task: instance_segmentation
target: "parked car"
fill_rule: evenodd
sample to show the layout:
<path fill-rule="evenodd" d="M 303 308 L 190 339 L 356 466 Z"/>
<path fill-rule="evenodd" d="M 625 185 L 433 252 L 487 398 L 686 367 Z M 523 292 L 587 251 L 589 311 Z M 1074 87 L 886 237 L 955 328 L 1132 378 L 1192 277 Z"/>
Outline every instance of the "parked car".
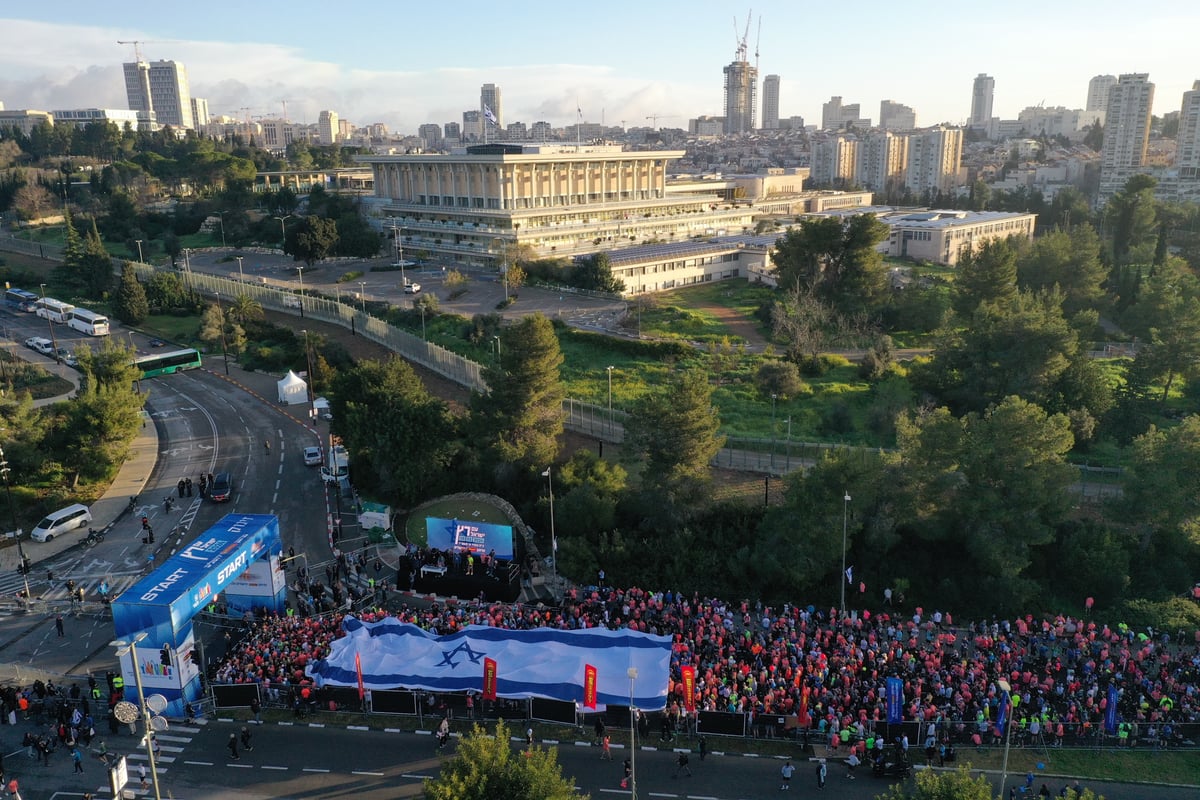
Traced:
<path fill-rule="evenodd" d="M 41 354 L 53 357 L 55 354 L 55 349 L 53 344 L 50 340 L 44 339 L 41 339 L 33 345 L 34 349 Z"/>
<path fill-rule="evenodd" d="M 420 293 L 421 289 L 421 284 L 414 282 L 409 282 L 404 288 L 404 294 L 415 294 Z"/>
<path fill-rule="evenodd" d="M 44 341 L 41 337 L 34 336 L 27 338 L 24 342 L 25 346 L 32 349 L 36 349 L 39 342 Z"/>
<path fill-rule="evenodd" d="M 73 367 L 78 367 L 78 361 L 73 352 L 69 349 L 61 346 L 58 350 L 58 356 L 61 361 L 68 366 Z"/>
<path fill-rule="evenodd" d="M 166 343 L 162 340 L 157 338 L 153 338 L 148 342 L 148 346 L 152 348 L 159 348 L 165 346 Z"/>
<path fill-rule="evenodd" d="M 303 451 L 303 456 L 304 464 L 308 466 L 321 465 L 323 458 L 320 447 L 306 447 Z"/>
<path fill-rule="evenodd" d="M 221 503 L 230 501 L 234 490 L 233 481 L 229 472 L 222 472 L 215 475 L 214 479 L 209 491 L 209 497 L 214 502 Z"/>

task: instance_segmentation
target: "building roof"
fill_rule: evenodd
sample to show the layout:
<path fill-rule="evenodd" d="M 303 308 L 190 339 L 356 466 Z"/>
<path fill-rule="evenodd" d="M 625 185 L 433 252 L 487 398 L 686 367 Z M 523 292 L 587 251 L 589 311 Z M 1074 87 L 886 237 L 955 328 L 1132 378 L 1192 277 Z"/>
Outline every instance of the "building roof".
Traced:
<path fill-rule="evenodd" d="M 1035 214 L 1014 212 L 985 211 L 981 212 L 954 210 L 928 210 L 888 215 L 881 217 L 881 221 L 892 226 L 933 229 L 953 227 L 963 225 L 971 225 L 1027 217 L 1035 217 Z"/>

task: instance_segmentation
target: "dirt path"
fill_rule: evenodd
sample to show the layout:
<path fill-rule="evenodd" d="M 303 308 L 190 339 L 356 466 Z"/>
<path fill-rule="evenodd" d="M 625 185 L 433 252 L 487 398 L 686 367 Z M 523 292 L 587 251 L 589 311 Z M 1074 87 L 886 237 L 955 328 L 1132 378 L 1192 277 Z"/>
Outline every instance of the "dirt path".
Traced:
<path fill-rule="evenodd" d="M 759 331 L 757 325 L 753 320 L 748 319 L 741 313 L 725 306 L 703 303 L 694 303 L 693 307 L 698 310 L 712 315 L 728 328 L 732 336 L 740 337 L 752 349 L 761 351 L 769 342 Z"/>

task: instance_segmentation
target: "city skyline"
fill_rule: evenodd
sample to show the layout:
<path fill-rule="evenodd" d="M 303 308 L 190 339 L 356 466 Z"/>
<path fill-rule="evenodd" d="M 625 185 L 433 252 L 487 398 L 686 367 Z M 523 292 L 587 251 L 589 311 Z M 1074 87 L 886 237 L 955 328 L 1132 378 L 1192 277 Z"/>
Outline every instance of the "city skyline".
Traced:
<path fill-rule="evenodd" d="M 894 4 L 870 3 L 856 9 L 854 30 L 865 31 L 863 38 L 818 34 L 846 21 L 831 7 L 759 0 L 746 29 L 747 8 L 719 2 L 696 2 L 684 16 L 672 7 L 615 0 L 601 16 L 573 6 L 542 13 L 520 13 L 481 3 L 470 12 L 447 17 L 431 7 L 412 6 L 378 24 L 313 27 L 328 7 L 301 2 L 279 11 L 217 2 L 192 16 L 122 0 L 100 7 L 70 0 L 0 20 L 0 98 L 7 109 L 127 108 L 122 64 L 134 60 L 134 46 L 116 41 L 140 40 L 144 60 L 175 60 L 187 67 L 192 95 L 208 99 L 211 115 L 281 117 L 285 100 L 292 121 L 314 123 L 324 108 L 359 126 L 382 122 L 395 132 L 414 134 L 421 124 L 460 121 L 464 111 L 479 107 L 480 87 L 490 82 L 503 90 L 506 121 L 567 126 L 577 121 L 636 126 L 686 127 L 689 118 L 723 114 L 723 72 L 745 34 L 749 63 L 758 65 L 760 99 L 763 75 L 779 74 L 779 117 L 818 121 L 822 104 L 837 95 L 875 117 L 881 99 L 912 106 L 922 125 L 963 124 L 970 116 L 973 79 L 982 72 L 995 78 L 994 116 L 1010 119 L 1028 105 L 1085 107 L 1089 80 L 1099 74 L 1149 73 L 1156 87 L 1154 114 L 1175 111 L 1200 74 L 1186 59 L 1200 10 L 1181 2 L 1160 3 L 1154 16 L 1128 17 L 1124 3 L 1090 3 L 1087 12 L 1019 5 L 1010 8 L 1001 27 L 987 9 L 968 6 L 951 19 L 896 12 Z M 1026 11 L 1049 46 L 1032 48 L 1038 61 L 1012 46 L 1012 35 Z M 914 42 L 908 49 L 871 46 L 869 16 L 873 11 L 889 42 Z M 314 45 L 314 29 L 325 38 Z"/>

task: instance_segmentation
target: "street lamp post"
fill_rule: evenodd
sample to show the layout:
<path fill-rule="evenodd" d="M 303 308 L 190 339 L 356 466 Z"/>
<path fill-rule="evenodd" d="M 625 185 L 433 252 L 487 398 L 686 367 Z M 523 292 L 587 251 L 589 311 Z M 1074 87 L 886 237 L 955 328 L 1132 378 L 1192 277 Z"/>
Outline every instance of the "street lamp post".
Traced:
<path fill-rule="evenodd" d="M 59 356 L 56 336 L 50 310 L 47 307 L 47 321 L 54 351 L 54 358 L 56 363 L 60 363 L 60 356 Z M 45 300 L 45 283 L 40 283 L 42 300 Z"/>
<path fill-rule="evenodd" d="M 138 263 L 144 263 L 143 259 L 143 255 L 142 246 L 143 240 L 139 239 L 140 240 L 135 240 L 138 248 Z"/>
<path fill-rule="evenodd" d="M 392 217 L 392 223 L 391 227 L 396 251 L 396 264 L 400 269 L 402 277 L 401 288 L 407 287 L 408 283 L 405 274 L 400 231 L 402 230 L 397 224 L 395 217 Z"/>
<path fill-rule="evenodd" d="M 424 303 L 420 303 L 418 306 L 421 315 L 422 329 L 422 337 L 423 341 L 427 341 L 425 321 L 426 310 L 426 306 Z"/>
<path fill-rule="evenodd" d="M 222 248 L 226 248 L 226 240 L 223 222 L 223 211 L 218 211 L 214 212 L 218 215 L 221 229 Z"/>
<path fill-rule="evenodd" d="M 239 276 L 239 280 L 244 283 L 243 260 L 244 257 L 240 256 L 237 256 L 236 259 L 238 263 Z"/>
<path fill-rule="evenodd" d="M 842 553 L 841 575 L 839 581 L 841 589 L 840 602 L 841 613 L 844 618 L 846 612 L 845 593 L 846 584 L 848 581 L 846 574 L 846 560 L 847 538 L 848 516 L 848 504 L 851 498 L 847 491 L 844 490 Z"/>
<path fill-rule="evenodd" d="M 1007 707 L 1001 710 L 1005 717 L 1005 747 L 1002 768 L 1002 781 L 1000 787 L 999 797 L 1003 800 L 1006 781 L 1007 779 L 1007 771 L 1011 738 L 1012 717 L 1012 709 Z M 1005 694 L 1005 706 L 1011 705 L 1011 685 L 1005 679 L 997 679 L 997 685 Z"/>
<path fill-rule="evenodd" d="M 303 274 L 304 266 L 298 266 L 297 270 L 299 278 L 299 288 L 300 292 L 299 297 L 299 305 L 300 315 L 303 319 L 305 315 L 304 310 L 304 295 Z"/>
<path fill-rule="evenodd" d="M 636 756 L 637 746 L 636 741 L 637 731 L 636 708 L 634 702 L 634 695 L 635 683 L 638 676 L 638 671 L 636 667 L 629 667 L 626 672 L 630 682 L 630 705 L 631 727 L 630 774 L 631 800 L 636 800 L 637 796 L 636 777 Z"/>
<path fill-rule="evenodd" d="M 496 352 L 497 362 L 498 366 L 502 366 L 501 343 L 501 339 L 499 335 L 494 335 L 493 338 L 496 344 Z"/>
<path fill-rule="evenodd" d="M 365 281 L 359 281 L 360 291 L 360 298 L 362 311 L 365 315 Z"/>
<path fill-rule="evenodd" d="M 118 640 L 109 643 L 116 648 L 118 657 L 122 657 L 128 653 L 131 657 L 139 703 L 139 709 L 143 718 L 145 743 L 152 780 L 155 800 L 161 800 L 161 796 L 152 737 L 151 712 L 147 705 L 141 680 L 141 671 L 139 667 L 136 645 L 147 637 L 147 632 L 138 632 L 130 641 Z"/>
<path fill-rule="evenodd" d="M 215 295 L 221 329 L 222 352 L 226 375 L 230 375 L 227 351 L 226 325 L 225 313 L 221 305 L 220 296 L 219 291 L 214 291 Z"/>
<path fill-rule="evenodd" d="M 548 467 L 541 475 L 548 478 L 549 498 L 550 522 L 552 545 L 552 575 L 557 578 L 557 544 L 555 531 L 554 498 L 552 478 L 552 467 Z"/>
<path fill-rule="evenodd" d="M 507 243 L 503 239 L 495 238 L 492 243 L 500 242 L 502 247 L 502 251 L 500 271 L 502 276 L 505 296 L 505 303 L 507 304 L 509 300 L 508 267 L 507 254 Z"/>
<path fill-rule="evenodd" d="M 772 392 L 771 397 L 772 418 L 771 433 L 771 452 L 770 465 L 773 470 L 775 466 L 776 436 L 776 406 L 777 394 Z"/>
<path fill-rule="evenodd" d="M 272 218 L 279 221 L 281 226 L 281 252 L 285 252 L 286 244 L 286 230 L 284 222 L 287 219 L 292 217 L 292 214 L 288 214 L 282 217 L 278 216 L 273 216 Z"/>
<path fill-rule="evenodd" d="M 10 470 L 2 447 L 0 447 L 0 474 L 3 478 L 7 494 L 14 534 L 16 538 L 20 563 L 20 569 L 24 583 L 24 594 L 26 608 L 32 599 L 28 579 L 29 564 L 24 553 L 21 538 L 22 532 L 18 525 L 15 513 L 15 505 L 11 493 Z"/>
<path fill-rule="evenodd" d="M 613 424 L 612 383 L 612 378 L 614 366 L 610 365 L 606 367 L 608 386 L 608 405 L 609 431 L 610 435 L 612 434 Z"/>

